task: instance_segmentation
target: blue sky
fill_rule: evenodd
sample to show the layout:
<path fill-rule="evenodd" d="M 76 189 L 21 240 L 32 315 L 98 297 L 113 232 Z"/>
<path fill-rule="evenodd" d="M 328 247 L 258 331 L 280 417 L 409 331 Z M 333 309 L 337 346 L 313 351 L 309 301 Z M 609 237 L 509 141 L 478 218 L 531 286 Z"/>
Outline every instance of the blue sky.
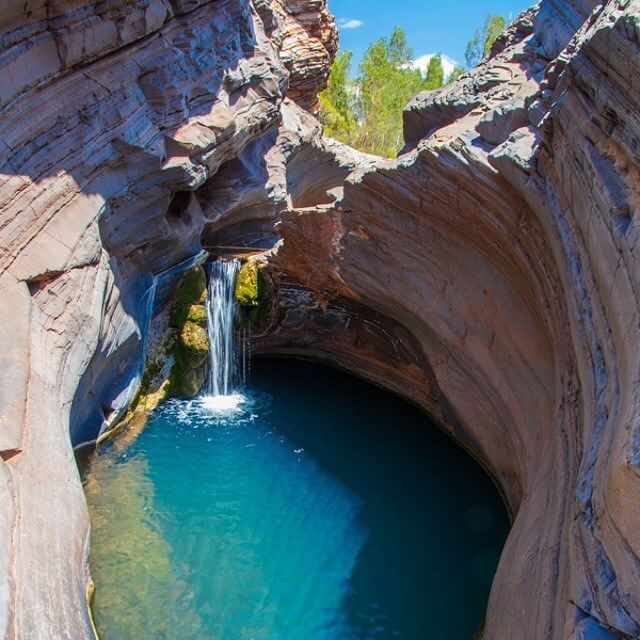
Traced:
<path fill-rule="evenodd" d="M 409 44 L 413 47 L 417 58 L 429 53 L 442 53 L 463 64 L 466 44 L 476 29 L 483 23 L 487 13 L 498 13 L 514 18 L 522 11 L 534 4 L 536 0 L 461 0 L 445 2 L 441 0 L 329 0 L 330 9 L 338 21 L 340 34 L 340 50 L 354 50 L 354 74 L 359 60 L 369 44 L 384 35 L 388 35 L 397 24 L 406 30 Z"/>

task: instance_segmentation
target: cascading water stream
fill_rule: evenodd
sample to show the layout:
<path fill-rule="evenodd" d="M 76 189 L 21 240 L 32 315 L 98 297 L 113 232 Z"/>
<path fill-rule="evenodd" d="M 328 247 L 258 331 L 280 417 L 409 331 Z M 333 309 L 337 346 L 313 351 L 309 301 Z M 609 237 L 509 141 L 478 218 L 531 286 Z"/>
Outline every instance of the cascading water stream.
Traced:
<path fill-rule="evenodd" d="M 216 408 L 227 409 L 236 407 L 242 400 L 242 396 L 236 393 L 236 386 L 239 377 L 234 345 L 234 323 L 236 312 L 236 304 L 234 296 L 235 283 L 240 267 L 240 260 L 219 260 L 211 263 L 209 284 L 208 317 L 208 331 L 210 343 L 210 369 L 207 390 L 208 398 Z"/>

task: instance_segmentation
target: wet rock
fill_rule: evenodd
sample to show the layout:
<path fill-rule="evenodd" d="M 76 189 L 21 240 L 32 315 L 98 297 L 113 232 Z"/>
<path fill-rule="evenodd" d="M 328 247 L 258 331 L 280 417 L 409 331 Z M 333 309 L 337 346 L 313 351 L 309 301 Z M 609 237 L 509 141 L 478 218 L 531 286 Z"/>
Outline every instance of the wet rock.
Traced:
<path fill-rule="evenodd" d="M 241 268 L 236 281 L 234 296 L 236 300 L 240 305 L 254 307 L 260 303 L 262 293 L 261 276 L 259 266 L 256 261 L 248 261 Z"/>
<path fill-rule="evenodd" d="M 202 311 L 198 308 L 207 300 L 208 295 L 206 277 L 205 271 L 202 266 L 195 266 L 190 269 L 183 275 L 171 309 L 169 323 L 171 326 L 180 328 L 188 319 L 197 322 L 196 318 L 201 315 Z M 206 310 L 204 310 L 205 317 L 206 319 Z"/>
<path fill-rule="evenodd" d="M 205 327 L 207 323 L 207 311 L 205 306 L 200 304 L 193 304 L 189 306 L 187 316 L 187 320 L 193 323 L 195 323 L 203 327 Z"/>

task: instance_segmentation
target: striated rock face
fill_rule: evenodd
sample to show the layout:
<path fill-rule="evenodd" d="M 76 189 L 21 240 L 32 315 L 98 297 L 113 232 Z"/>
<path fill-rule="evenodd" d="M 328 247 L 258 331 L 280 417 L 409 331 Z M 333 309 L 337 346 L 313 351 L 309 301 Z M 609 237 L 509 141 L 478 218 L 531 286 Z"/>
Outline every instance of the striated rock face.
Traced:
<path fill-rule="evenodd" d="M 93 439 L 124 411 L 140 382 L 143 348 L 155 310 L 165 305 L 183 270 L 204 258 L 200 239 L 206 225 L 226 216 L 204 208 L 196 193 L 213 178 L 253 152 L 250 175 L 258 176 L 264 202 L 268 192 L 257 168 L 278 135 L 285 99 L 291 111 L 299 110 L 286 94 L 312 109 L 335 51 L 336 35 L 324 1 L 288 2 L 261 0 L 146 0 L 141 2 L 80 0 L 37 1 L 4 3 L 0 27 L 0 407 L 0 637 L 25 640 L 93 638 L 87 607 L 89 526 L 86 505 L 70 445 Z M 273 151 L 274 167 L 281 164 Z"/>
<path fill-rule="evenodd" d="M 321 0 L 186 0 L 101 3 L 80 1 L 9 3 L 0 18 L 0 356 L 2 375 L 0 397 L 0 639 L 92 638 L 86 606 L 88 519 L 70 445 L 93 439 L 125 409 L 139 381 L 146 337 L 184 270 L 203 260 L 202 248 L 249 243 L 262 247 L 278 244 L 262 258 L 263 300 L 255 311 L 254 350 L 319 358 L 347 368 L 418 403 L 492 472 L 515 517 L 493 586 L 484 635 L 489 640 L 640 638 L 640 407 L 638 205 L 640 122 L 640 0 L 544 0 L 512 26 L 482 65 L 453 85 L 415 97 L 405 112 L 406 152 L 396 161 L 376 160 L 325 138 L 312 114 L 336 47 L 334 24 Z"/>
<path fill-rule="evenodd" d="M 267 351 L 280 350 L 334 361 L 420 402 L 494 473 L 516 517 L 492 588 L 485 638 L 640 638 L 640 535 L 640 467 L 638 275 L 638 105 L 639 1 L 610 1 L 591 13 L 596 3 L 543 1 L 534 16 L 527 13 L 495 49 L 493 57 L 453 86 L 415 97 L 404 117 L 408 151 L 395 162 L 356 170 L 346 179 L 342 196 L 334 203 L 289 210 L 279 228 L 284 242 L 269 264 L 277 292 L 271 324 L 259 339 Z M 398 358 L 399 344 L 413 345 L 414 357 Z M 405 327 L 412 336 L 401 341 L 389 326 Z"/>
<path fill-rule="evenodd" d="M 331 64 L 337 51 L 338 42 L 334 18 L 327 10 L 326 0 L 282 0 L 281 5 L 284 13 L 282 42 L 280 48 L 282 60 L 290 74 L 288 96 L 300 106 L 316 115 L 319 109 L 318 94 L 326 85 Z"/>

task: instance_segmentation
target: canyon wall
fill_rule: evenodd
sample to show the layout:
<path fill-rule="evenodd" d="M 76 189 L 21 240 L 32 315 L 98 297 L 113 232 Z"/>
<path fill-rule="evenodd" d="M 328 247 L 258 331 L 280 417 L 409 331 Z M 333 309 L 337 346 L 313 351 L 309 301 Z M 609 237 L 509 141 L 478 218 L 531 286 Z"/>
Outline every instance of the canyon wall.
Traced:
<path fill-rule="evenodd" d="M 637 531 L 640 499 L 638 392 L 639 368 L 637 190 L 639 153 L 638 69 L 640 2 L 576 3 L 546 2 L 523 15 L 495 45 L 491 58 L 457 83 L 416 97 L 405 110 L 406 150 L 399 160 L 353 170 L 335 204 L 308 202 L 285 213 L 279 228 L 284 243 L 270 260 L 269 273 L 277 293 L 271 323 L 257 343 L 266 349 L 328 359 L 379 382 L 420 403 L 492 471 L 516 516 L 493 586 L 485 638 L 640 638 L 639 541 Z M 408 328 L 422 358 L 400 356 L 395 324 Z M 356 332 L 348 347 L 331 336 Z M 347 300 L 361 311 L 340 314 Z M 393 355 L 375 344 L 398 345 Z"/>
<path fill-rule="evenodd" d="M 290 110 L 314 109 L 336 48 L 336 32 L 324 0 L 158 0 L 97 2 L 93 0 L 4 2 L 0 25 L 0 393 L 0 638 L 77 640 L 94 637 L 87 610 L 89 524 L 84 497 L 71 446 L 93 439 L 125 409 L 140 381 L 144 345 L 153 313 L 183 268 L 204 256 L 200 240 L 205 224 L 213 223 L 194 194 L 224 167 L 253 152 L 259 181 L 271 137 L 278 134 L 285 102 Z"/>
<path fill-rule="evenodd" d="M 418 403 L 490 470 L 516 516 L 492 589 L 485 631 L 486 640 L 563 638 L 577 640 L 640 637 L 640 448 L 637 200 L 640 126 L 640 0 L 545 0 L 524 15 L 497 41 L 488 60 L 453 85 L 417 96 L 405 110 L 405 151 L 395 162 L 371 158 L 324 137 L 314 114 L 336 47 L 335 26 L 322 0 L 150 0 L 8 2 L 0 22 L 0 364 L 0 639 L 92 638 L 86 603 L 89 524 L 71 446 L 91 439 L 123 413 L 139 382 L 149 327 L 183 269 L 204 257 L 203 249 L 245 240 L 278 244 L 262 258 L 268 298 L 253 340 L 257 353 L 282 353 L 323 359 L 368 378 Z"/>

